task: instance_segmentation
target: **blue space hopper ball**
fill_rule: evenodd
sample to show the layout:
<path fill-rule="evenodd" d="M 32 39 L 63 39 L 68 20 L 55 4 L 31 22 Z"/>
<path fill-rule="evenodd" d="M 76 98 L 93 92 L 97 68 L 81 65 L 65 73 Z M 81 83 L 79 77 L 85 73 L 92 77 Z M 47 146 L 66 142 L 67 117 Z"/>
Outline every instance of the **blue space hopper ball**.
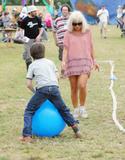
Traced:
<path fill-rule="evenodd" d="M 35 113 L 32 119 L 32 134 L 39 137 L 51 137 L 59 135 L 64 129 L 66 125 L 63 119 L 58 111 L 54 105 L 48 100 L 46 101 L 45 101 Z"/>

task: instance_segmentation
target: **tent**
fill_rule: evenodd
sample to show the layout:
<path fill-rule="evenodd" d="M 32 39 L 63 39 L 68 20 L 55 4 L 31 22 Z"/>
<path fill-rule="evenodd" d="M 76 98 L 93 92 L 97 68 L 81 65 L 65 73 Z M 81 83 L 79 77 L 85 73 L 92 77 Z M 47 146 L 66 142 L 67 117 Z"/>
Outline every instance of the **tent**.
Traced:
<path fill-rule="evenodd" d="M 115 19 L 116 15 L 116 11 L 118 6 L 119 5 L 123 6 L 125 4 L 125 0 L 70 0 L 71 3 L 73 8 L 74 9 L 82 11 L 85 16 L 90 24 L 94 24 L 98 21 L 97 20 L 96 14 L 98 9 L 100 9 L 102 5 L 105 5 L 107 9 L 109 12 L 109 22 L 110 24 L 114 24 L 116 23 Z"/>

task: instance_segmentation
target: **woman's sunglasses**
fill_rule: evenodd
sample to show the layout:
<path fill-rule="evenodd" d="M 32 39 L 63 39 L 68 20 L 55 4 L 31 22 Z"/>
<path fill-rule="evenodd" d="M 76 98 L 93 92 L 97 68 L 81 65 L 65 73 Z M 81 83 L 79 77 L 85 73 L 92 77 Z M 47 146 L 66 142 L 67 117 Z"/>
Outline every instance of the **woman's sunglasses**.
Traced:
<path fill-rule="evenodd" d="M 74 26 L 78 26 L 76 25 L 81 26 L 82 24 L 82 22 L 77 23 L 73 22 L 72 25 Z"/>

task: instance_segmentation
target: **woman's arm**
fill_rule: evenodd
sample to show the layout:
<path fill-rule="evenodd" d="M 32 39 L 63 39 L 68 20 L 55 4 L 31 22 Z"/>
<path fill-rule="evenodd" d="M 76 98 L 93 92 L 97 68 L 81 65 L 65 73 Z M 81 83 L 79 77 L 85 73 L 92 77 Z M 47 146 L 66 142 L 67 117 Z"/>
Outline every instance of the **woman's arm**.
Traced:
<path fill-rule="evenodd" d="M 66 67 L 67 55 L 68 52 L 66 47 L 64 46 L 63 52 L 62 65 L 61 65 L 63 70 L 65 70 Z"/>
<path fill-rule="evenodd" d="M 92 57 L 93 62 L 95 70 L 97 69 L 99 72 L 99 66 L 96 61 L 94 53 L 94 50 L 92 46 L 91 58 Z"/>
<path fill-rule="evenodd" d="M 99 72 L 99 66 L 96 61 L 95 57 L 93 44 L 92 39 L 92 35 L 90 36 L 91 40 L 90 39 L 91 47 L 91 57 L 93 61 L 93 64 L 96 71 L 96 68 Z M 91 33 L 90 32 L 90 34 L 91 34 Z"/>

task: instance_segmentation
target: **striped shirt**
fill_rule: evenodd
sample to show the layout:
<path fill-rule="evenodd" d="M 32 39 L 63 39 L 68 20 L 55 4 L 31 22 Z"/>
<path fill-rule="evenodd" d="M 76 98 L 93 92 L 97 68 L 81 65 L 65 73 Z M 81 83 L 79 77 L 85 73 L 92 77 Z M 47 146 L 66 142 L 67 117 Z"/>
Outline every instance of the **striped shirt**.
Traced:
<path fill-rule="evenodd" d="M 63 42 L 64 34 L 67 30 L 67 27 L 68 17 L 64 17 L 63 16 L 56 18 L 56 20 L 54 21 L 53 28 L 53 32 L 57 33 L 56 34 L 57 40 L 57 42 L 59 46 L 63 45 Z"/>

